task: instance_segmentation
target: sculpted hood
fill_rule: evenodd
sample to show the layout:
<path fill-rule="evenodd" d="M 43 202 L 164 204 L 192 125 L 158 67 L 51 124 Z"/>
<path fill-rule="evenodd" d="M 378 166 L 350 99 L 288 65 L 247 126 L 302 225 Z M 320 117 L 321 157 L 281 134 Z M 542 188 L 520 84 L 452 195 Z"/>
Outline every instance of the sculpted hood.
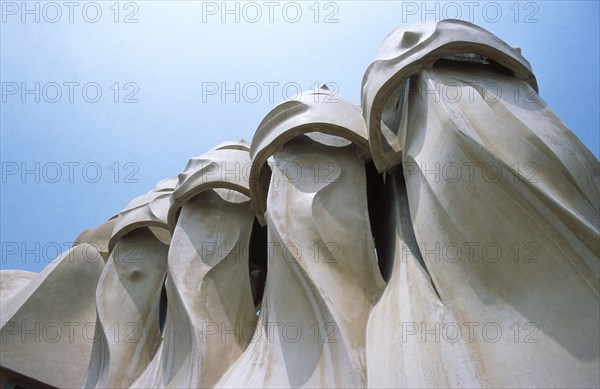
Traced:
<path fill-rule="evenodd" d="M 529 63 L 521 54 L 519 50 L 512 47 L 486 30 L 473 24 L 457 20 L 445 20 L 436 22 L 417 23 L 395 29 L 384 40 L 375 59 L 365 72 L 362 83 L 362 111 L 367 127 L 372 158 L 379 172 L 389 169 L 399 163 L 401 150 L 388 139 L 390 135 L 382 122 L 385 112 L 396 108 L 405 81 L 411 76 L 417 74 L 423 69 L 430 68 L 440 59 L 447 59 L 488 63 L 492 61 L 513 73 L 515 77 L 528 83 L 538 92 L 537 82 Z"/>

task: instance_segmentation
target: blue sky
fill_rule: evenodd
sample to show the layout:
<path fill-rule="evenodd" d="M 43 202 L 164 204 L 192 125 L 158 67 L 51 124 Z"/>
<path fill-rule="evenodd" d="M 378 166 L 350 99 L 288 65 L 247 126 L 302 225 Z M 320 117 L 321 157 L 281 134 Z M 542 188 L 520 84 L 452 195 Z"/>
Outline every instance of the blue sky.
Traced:
<path fill-rule="evenodd" d="M 274 105 L 298 91 L 328 82 L 344 98 L 359 104 L 362 77 L 386 35 L 395 27 L 425 20 L 461 17 L 489 30 L 513 46 L 519 46 L 532 65 L 540 86 L 540 95 L 598 158 L 599 152 L 599 7 L 597 1 L 453 2 L 346 1 L 326 2 L 227 2 L 224 9 L 223 2 L 159 1 L 109 2 L 28 2 L 1 1 L 0 43 L 2 96 L 0 108 L 2 178 L 1 213 L 2 269 L 41 270 L 83 230 L 98 225 L 115 214 L 134 197 L 151 189 L 160 179 L 180 173 L 190 157 L 198 155 L 222 141 L 243 138 L 250 140 L 258 124 Z"/>

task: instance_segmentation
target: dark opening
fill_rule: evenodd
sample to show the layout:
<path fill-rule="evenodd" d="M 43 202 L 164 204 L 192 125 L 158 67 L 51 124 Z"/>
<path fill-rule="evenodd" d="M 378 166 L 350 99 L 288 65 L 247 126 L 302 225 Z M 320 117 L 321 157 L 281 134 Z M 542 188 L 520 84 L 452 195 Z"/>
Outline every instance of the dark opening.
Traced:
<path fill-rule="evenodd" d="M 167 299 L 167 295 L 165 282 L 166 282 L 166 278 L 165 276 L 165 281 L 164 281 L 163 281 L 159 305 L 159 323 L 160 333 L 163 334 L 164 329 L 166 321 L 168 301 Z"/>
<path fill-rule="evenodd" d="M 514 76 L 514 72 L 510 70 L 504 66 L 495 61 L 486 57 L 484 61 L 463 61 L 455 59 L 443 58 L 438 60 L 434 63 L 433 68 L 443 67 L 448 68 L 457 68 L 466 70 L 471 69 L 484 68 L 502 74 L 510 76 Z"/>
<path fill-rule="evenodd" d="M 255 218 L 250 239 L 249 252 L 249 273 L 252 296 L 256 311 L 260 310 L 267 274 L 267 227 L 261 227 L 256 218 Z"/>
<path fill-rule="evenodd" d="M 373 162 L 368 162 L 365 167 L 366 171 L 367 190 L 368 210 L 372 235 L 374 240 L 379 269 L 385 281 L 388 281 L 391 274 L 393 259 L 389 257 L 394 254 L 386 250 L 386 242 L 389 238 L 386 234 L 390 220 L 389 213 L 391 209 L 389 196 L 385 194 L 390 191 L 385 188 L 384 175 L 377 172 Z"/>

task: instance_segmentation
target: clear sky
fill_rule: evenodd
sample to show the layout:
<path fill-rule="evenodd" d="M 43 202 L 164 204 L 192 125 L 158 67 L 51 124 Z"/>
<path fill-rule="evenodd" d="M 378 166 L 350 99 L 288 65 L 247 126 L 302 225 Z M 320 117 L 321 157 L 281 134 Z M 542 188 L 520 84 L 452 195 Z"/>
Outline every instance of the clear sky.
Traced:
<path fill-rule="evenodd" d="M 2 269 L 41 270 L 83 230 L 97 225 L 114 215 L 134 197 L 151 189 L 160 179 L 180 173 L 190 157 L 198 155 L 222 141 L 243 138 L 250 141 L 258 124 L 274 105 L 298 92 L 326 83 L 351 102 L 360 103 L 361 78 L 387 34 L 395 27 L 425 20 L 460 18 L 482 26 L 513 46 L 519 46 L 532 66 L 540 86 L 540 95 L 598 158 L 599 152 L 599 12 L 598 1 L 505 1 L 405 2 L 395 1 L 273 2 L 147 1 L 49 2 L 1 0 L 0 42 L 2 97 L 0 108 L 2 177 L 1 214 Z"/>

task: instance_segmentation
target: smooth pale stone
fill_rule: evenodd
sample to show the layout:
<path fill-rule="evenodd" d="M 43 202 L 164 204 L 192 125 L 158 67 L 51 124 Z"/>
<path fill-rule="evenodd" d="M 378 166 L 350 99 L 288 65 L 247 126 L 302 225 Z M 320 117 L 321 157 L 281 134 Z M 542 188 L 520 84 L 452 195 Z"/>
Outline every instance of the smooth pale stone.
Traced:
<path fill-rule="evenodd" d="M 147 228 L 138 228 L 119 239 L 111 253 L 98 285 L 96 298 L 99 339 L 93 349 L 90 366 L 84 387 L 106 388 L 129 387 L 145 369 L 152 359 L 160 343 L 159 314 L 160 295 L 166 274 L 168 246 L 163 243 Z"/>
<path fill-rule="evenodd" d="M 177 186 L 170 197 L 170 205 L 168 215 L 168 224 L 174 229 L 180 208 L 185 203 L 207 189 L 230 189 L 249 196 L 248 179 L 248 170 L 250 166 L 249 145 L 245 140 L 224 142 L 199 156 L 191 158 L 183 171 L 178 176 Z"/>
<path fill-rule="evenodd" d="M 363 387 L 367 384 L 364 353 L 366 324 L 369 312 L 379 297 L 384 284 L 377 267 L 367 209 L 364 161 L 358 157 L 355 146 L 341 148 L 322 145 L 303 136 L 290 142 L 274 154 L 273 172 L 267 199 L 267 219 L 269 239 L 269 260 L 266 287 L 256 332 L 248 348 L 216 386 L 223 387 Z"/>
<path fill-rule="evenodd" d="M 529 63 L 521 54 L 521 50 L 513 48 L 487 30 L 466 21 L 451 19 L 423 22 L 398 27 L 387 36 L 381 45 L 375 59 L 365 72 L 362 82 L 361 102 L 363 115 L 368 129 L 368 139 L 374 164 L 381 173 L 402 163 L 402 145 L 398 144 L 394 132 L 397 126 L 394 122 L 397 105 L 403 105 L 401 90 L 405 81 L 423 70 L 431 68 L 439 59 L 450 58 L 466 63 L 495 63 L 508 70 L 520 80 L 524 80 L 537 92 L 537 82 Z"/>
<path fill-rule="evenodd" d="M 27 385 L 131 387 L 600 387 L 600 163 L 537 95 L 537 80 L 522 53 L 481 28 L 462 21 L 450 20 L 406 26 L 392 31 L 362 79 L 362 109 L 323 87 L 278 104 L 262 121 L 254 137 L 250 162 L 247 142 L 226 142 L 191 160 L 180 175 L 162 181 L 151 191 L 133 200 L 117 218 L 79 235 L 76 245 L 38 275 L 0 271 L 1 326 L 0 387 L 12 380 Z M 248 249 L 254 217 L 262 224 L 268 223 L 268 277 L 257 324 L 248 271 L 259 281 L 261 270 L 248 268 Z M 372 191 L 380 182 L 368 180 L 374 219 L 368 220 L 365 162 L 371 159 L 384 175 L 384 194 Z M 161 289 L 166 275 L 168 311 L 162 337 L 159 328 Z M 385 285 L 377 267 L 372 231 L 376 236 L 381 268 L 389 282 Z M 115 248 L 104 270 L 102 258 Z"/>
<path fill-rule="evenodd" d="M 186 388 L 199 387 L 212 387 L 221 376 L 242 353 L 252 337 L 257 321 L 250 286 L 248 260 L 248 249 L 254 218 L 248 197 L 235 191 L 226 189 L 205 190 L 183 205 L 174 230 L 169 253 L 169 278 L 167 284 L 168 310 L 160 361 L 155 361 L 134 386 Z"/>
<path fill-rule="evenodd" d="M 162 380 L 161 357 L 163 351 L 164 339 L 162 339 L 158 349 L 154 357 L 143 372 L 130 387 L 133 388 L 145 389 L 157 386 Z M 168 321 L 164 324 L 167 325 Z"/>
<path fill-rule="evenodd" d="M 146 389 L 160 385 L 163 381 L 161 358 L 163 354 L 164 336 L 169 330 L 169 326 L 172 326 L 171 319 L 167 313 L 165 320 L 160 344 L 152 360 L 145 369 L 130 387 L 133 388 Z M 165 281 L 165 288 L 168 289 L 168 284 L 170 282 L 168 272 Z"/>
<path fill-rule="evenodd" d="M 403 152 L 403 170 L 415 240 L 440 298 L 441 307 L 431 292 L 414 299 L 414 293 L 428 289 L 427 277 L 406 279 L 410 283 L 422 284 L 410 293 L 397 293 L 396 301 L 384 300 L 405 317 L 390 313 L 389 329 L 382 334 L 401 328 L 403 322 L 421 319 L 419 331 L 414 337 L 420 337 L 424 328 L 431 330 L 439 323 L 440 343 L 435 343 L 435 331 L 427 336 L 416 355 L 432 354 L 452 358 L 452 352 L 447 352 L 448 334 L 442 329 L 452 321 L 458 324 L 468 347 L 467 356 L 461 351 L 456 358 L 464 362 L 465 370 L 455 377 L 445 377 L 436 370 L 447 368 L 445 363 L 426 369 L 404 369 L 405 375 L 389 385 L 470 385 L 471 368 L 477 378 L 476 386 L 505 387 L 598 387 L 600 302 L 599 298 L 598 205 L 599 163 L 591 153 L 556 116 L 526 82 L 485 69 L 484 65 L 444 64 L 422 72 L 411 82 L 406 114 L 398 133 Z M 411 298 L 414 304 L 435 306 L 430 316 L 409 314 L 400 308 Z M 415 354 L 404 352 L 393 357 L 398 368 Z M 456 99 L 442 93 L 450 88 L 462 98 Z M 410 274 L 410 269 L 403 272 L 401 263 L 395 270 L 402 276 Z M 498 88 L 484 88 L 493 82 Z"/>
<path fill-rule="evenodd" d="M 118 217 L 114 217 L 94 228 L 87 229 L 81 232 L 73 244 L 73 246 L 83 243 L 87 243 L 95 247 L 97 251 L 101 254 L 105 262 L 107 262 L 110 254 L 109 245 L 109 241 L 112 235 L 115 224 Z"/>
<path fill-rule="evenodd" d="M 111 252 L 116 243 L 125 235 L 139 228 L 148 228 L 156 237 L 160 241 L 167 245 L 170 241 L 169 226 L 167 220 L 167 215 L 169 208 L 170 198 L 177 181 L 177 177 L 169 177 L 158 182 L 153 189 L 146 193 L 135 198 L 122 209 L 116 219 L 113 231 L 108 243 L 108 250 Z"/>
<path fill-rule="evenodd" d="M 22 289 L 5 303 L 0 311 L 1 341 L 0 366 L 52 386 L 69 388 L 81 386 L 85 376 L 94 339 L 95 307 L 94 303 L 96 287 L 104 265 L 103 259 L 93 246 L 82 244 L 68 250 L 53 261 Z"/>
<path fill-rule="evenodd" d="M 262 121 L 254 134 L 250 151 L 252 162 L 249 177 L 249 189 L 258 222 L 264 226 L 266 222 L 264 214 L 266 210 L 266 201 L 269 184 L 270 171 L 267 166 L 269 159 L 288 142 L 302 135 L 312 137 L 324 144 L 337 145 L 345 145 L 352 143 L 357 147 L 357 151 L 365 161 L 370 160 L 365 122 L 361 114 L 360 107 L 346 100 L 323 85 L 318 89 L 302 92 L 294 97 L 279 104 L 268 113 Z"/>
<path fill-rule="evenodd" d="M 482 387 L 485 382 L 479 379 L 469 353 L 468 334 L 461 338 L 453 332 L 458 326 L 448 324 L 442 338 L 442 327 L 436 329 L 436 323 L 457 323 L 451 312 L 446 309 L 440 300 L 425 267 L 418 247 L 415 243 L 404 180 L 401 169 L 397 169 L 387 177 L 385 191 L 385 203 L 389 205 L 389 222 L 386 230 L 385 245 L 379 249 L 385 252 L 386 256 L 394 258 L 390 278 L 383 294 L 369 317 L 367 336 L 368 387 L 375 388 L 459 387 Z M 421 323 L 426 323 L 427 327 L 423 328 Z"/>
<path fill-rule="evenodd" d="M 14 296 L 28 284 L 32 280 L 38 276 L 38 273 L 21 270 L 2 270 L 0 273 L 0 306 L 3 306 L 8 300 Z"/>

